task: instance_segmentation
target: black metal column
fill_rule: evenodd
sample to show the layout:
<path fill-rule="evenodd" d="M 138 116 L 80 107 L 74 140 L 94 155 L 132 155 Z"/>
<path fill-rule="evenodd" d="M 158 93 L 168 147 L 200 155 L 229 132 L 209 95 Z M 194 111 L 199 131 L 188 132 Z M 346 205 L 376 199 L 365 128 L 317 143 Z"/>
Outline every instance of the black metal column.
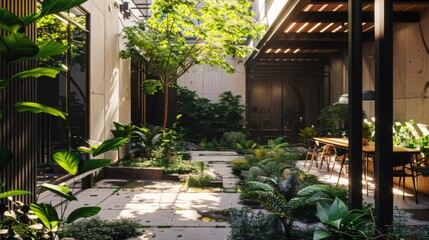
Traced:
<path fill-rule="evenodd" d="M 348 22 L 349 26 L 348 39 L 349 72 L 348 76 L 349 80 L 349 146 L 349 183 L 348 187 L 349 201 L 349 209 L 362 209 L 362 0 L 348 0 L 349 11 Z"/>
<path fill-rule="evenodd" d="M 376 131 L 375 140 L 375 145 L 376 149 L 374 174 L 375 180 L 375 202 L 376 214 L 379 220 L 379 225 L 383 230 L 383 226 L 390 225 L 393 219 L 393 195 L 392 188 L 393 186 L 391 157 L 392 153 L 392 135 L 393 113 L 393 42 L 393 36 L 392 32 L 393 26 L 392 16 L 393 12 L 393 1 L 387 0 L 376 0 L 375 3 L 375 62 L 375 89 L 376 93 L 375 110 L 376 123 L 375 124 Z"/>

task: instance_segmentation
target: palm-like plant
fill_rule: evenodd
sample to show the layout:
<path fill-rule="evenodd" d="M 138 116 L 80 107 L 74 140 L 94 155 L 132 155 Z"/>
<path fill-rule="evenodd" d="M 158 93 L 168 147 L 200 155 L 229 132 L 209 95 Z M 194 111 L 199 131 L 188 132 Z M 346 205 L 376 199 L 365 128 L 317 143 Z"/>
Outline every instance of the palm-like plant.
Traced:
<path fill-rule="evenodd" d="M 285 179 L 277 181 L 271 178 L 263 178 L 264 182 L 259 182 L 251 181 L 247 183 L 250 188 L 254 190 L 257 196 L 257 201 L 264 207 L 273 214 L 278 216 L 285 234 L 287 236 L 291 236 L 291 231 L 293 226 L 294 218 L 291 211 L 292 209 L 289 207 L 288 202 L 291 199 L 296 195 L 298 187 L 301 181 L 298 171 L 290 175 Z"/>
<path fill-rule="evenodd" d="M 162 127 L 160 126 L 149 126 L 145 127 L 141 127 L 137 129 L 136 128 L 135 134 L 137 134 L 140 140 L 135 142 L 136 146 L 133 147 L 138 148 L 143 148 L 144 150 L 144 156 L 149 157 L 152 150 L 160 145 L 162 138 Z"/>

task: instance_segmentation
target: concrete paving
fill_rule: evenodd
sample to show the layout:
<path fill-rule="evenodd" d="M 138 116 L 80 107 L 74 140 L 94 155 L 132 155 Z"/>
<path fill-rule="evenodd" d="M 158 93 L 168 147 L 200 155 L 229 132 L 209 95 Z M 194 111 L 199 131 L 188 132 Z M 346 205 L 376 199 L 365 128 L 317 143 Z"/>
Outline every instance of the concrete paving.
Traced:
<path fill-rule="evenodd" d="M 144 233 L 136 239 L 160 239 L 170 240 L 174 239 L 199 240 L 203 239 L 218 240 L 227 239 L 230 229 L 229 223 L 222 219 L 215 219 L 205 216 L 207 211 L 214 211 L 232 208 L 241 208 L 237 186 L 239 180 L 232 174 L 230 161 L 239 157 L 235 152 L 192 152 L 192 159 L 205 162 L 211 170 L 222 177 L 224 187 L 235 191 L 224 192 L 222 188 L 212 189 L 188 189 L 183 183 L 165 180 L 160 181 L 105 179 L 97 183 L 93 188 L 80 192 L 77 196 L 79 200 L 70 203 L 65 210 L 65 217 L 77 207 L 88 206 L 100 206 L 101 210 L 98 216 L 103 219 L 132 218 L 144 226 Z M 59 203 L 60 198 L 53 195 L 45 195 L 38 199 L 43 202 Z M 59 210 L 65 206 L 58 206 Z"/>

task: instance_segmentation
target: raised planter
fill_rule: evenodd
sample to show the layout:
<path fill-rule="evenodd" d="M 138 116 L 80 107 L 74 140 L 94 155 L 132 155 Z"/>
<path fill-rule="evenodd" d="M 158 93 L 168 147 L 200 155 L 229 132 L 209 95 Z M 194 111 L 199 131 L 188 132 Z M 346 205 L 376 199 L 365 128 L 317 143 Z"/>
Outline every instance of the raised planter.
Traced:
<path fill-rule="evenodd" d="M 104 169 L 104 177 L 106 178 L 123 179 L 136 179 L 157 180 L 162 180 L 163 178 L 163 172 L 162 168 L 145 168 L 131 167 L 109 166 Z"/>

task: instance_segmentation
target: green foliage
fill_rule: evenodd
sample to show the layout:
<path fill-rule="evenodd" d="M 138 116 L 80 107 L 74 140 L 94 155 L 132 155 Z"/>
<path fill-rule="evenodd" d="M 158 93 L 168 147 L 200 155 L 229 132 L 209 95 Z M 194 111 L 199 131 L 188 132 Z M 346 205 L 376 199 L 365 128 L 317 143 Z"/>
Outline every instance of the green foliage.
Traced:
<path fill-rule="evenodd" d="M 266 215 L 260 211 L 256 212 L 247 208 L 237 209 L 234 208 L 230 210 L 231 224 L 231 230 L 230 235 L 228 239 L 235 240 L 267 239 L 278 239 L 282 234 L 280 230 L 279 225 L 274 215 Z"/>
<path fill-rule="evenodd" d="M 79 221 L 71 224 L 65 224 L 63 228 L 60 230 L 59 235 L 62 238 L 68 237 L 72 237 L 77 240 L 110 240 L 125 239 L 133 237 L 136 237 L 142 233 L 138 230 L 142 226 L 136 221 L 128 219 L 104 220 L 97 218 L 91 218 L 91 219 Z"/>
<path fill-rule="evenodd" d="M 232 132 L 226 132 L 223 134 L 223 138 L 228 146 L 232 148 L 235 148 L 239 142 L 245 142 L 246 140 L 246 135 L 242 132 L 230 131 Z"/>
<path fill-rule="evenodd" d="M 263 148 L 274 151 L 277 151 L 283 148 L 288 146 L 289 144 L 287 142 L 283 142 L 283 141 L 285 137 L 278 137 L 275 139 L 269 139 L 267 145 L 264 145 Z"/>
<path fill-rule="evenodd" d="M 325 230 L 320 228 L 315 230 L 313 237 L 314 240 L 329 239 L 370 239 L 370 237 L 374 232 L 374 226 L 371 214 L 367 211 L 355 209 L 349 211 L 346 205 L 340 200 L 336 198 L 331 205 L 317 203 L 317 216 L 321 222 L 325 226 Z"/>
<path fill-rule="evenodd" d="M 253 48 L 246 46 L 247 39 L 255 39 L 262 33 L 264 28 L 254 20 L 250 2 L 240 0 L 202 1 L 156 0 L 150 6 L 151 16 L 146 20 L 141 20 L 134 26 L 124 28 L 122 36 L 128 43 L 125 50 L 120 51 L 121 58 L 132 58 L 149 63 L 150 74 L 158 77 L 165 95 L 164 100 L 168 101 L 168 87 L 176 82 L 176 80 L 196 64 L 208 64 L 212 66 L 218 66 L 230 73 L 234 72 L 234 68 L 226 60 L 227 56 L 245 57 Z M 164 129 L 168 110 L 168 104 L 164 104 Z M 152 91 L 157 90 L 152 87 Z"/>
<path fill-rule="evenodd" d="M 318 131 L 322 136 L 331 137 L 342 137 L 343 135 L 347 135 L 348 125 L 348 104 L 335 104 L 333 105 L 329 105 L 322 109 L 318 117 L 319 127 Z"/>
<path fill-rule="evenodd" d="M 190 175 L 188 179 L 188 186 L 191 187 L 203 188 L 208 186 L 212 180 L 214 180 L 216 179 L 212 176 L 208 174 L 204 173 L 200 173 L 196 175 Z"/>
<path fill-rule="evenodd" d="M 291 213 L 292 208 L 288 205 L 288 201 L 294 197 L 298 191 L 298 187 L 301 181 L 299 173 L 295 172 L 296 173 L 291 174 L 285 179 L 277 180 L 270 178 L 264 178 L 265 182 L 247 182 L 247 183 L 252 191 L 255 191 L 256 195 L 256 201 L 260 203 L 263 207 L 272 213 L 272 214 L 277 215 L 283 228 L 284 234 L 287 236 L 291 236 L 293 226 L 294 218 Z"/>
<path fill-rule="evenodd" d="M 220 99 L 218 103 L 213 103 L 208 99 L 199 97 L 195 91 L 191 91 L 184 87 L 177 87 L 177 112 L 183 115 L 178 125 L 183 132 L 186 139 L 196 143 L 203 139 L 224 139 L 229 146 L 234 148 L 236 143 L 246 138 L 245 134 L 243 133 L 245 125 L 244 113 L 245 109 L 244 105 L 241 104 L 241 95 L 233 96 L 231 92 L 225 92 L 219 95 Z"/>
<path fill-rule="evenodd" d="M 46 113 L 55 116 L 63 118 L 65 121 L 67 114 L 68 113 L 65 113 L 56 109 L 36 103 L 32 102 L 19 102 L 15 104 L 15 107 L 18 112 L 25 112 L 42 113 Z"/>
<path fill-rule="evenodd" d="M 308 139 L 312 139 L 312 138 L 317 136 L 318 134 L 318 133 L 315 127 L 313 126 L 309 127 L 307 127 L 300 129 L 298 134 L 299 138 L 299 142 L 304 143 L 306 146 L 307 144 Z"/>
<path fill-rule="evenodd" d="M 310 181 L 310 185 L 305 183 L 305 180 L 300 187 L 302 187 L 297 193 L 297 195 L 289 202 L 289 206 L 293 209 L 292 211 L 294 216 L 297 216 L 297 218 L 305 222 L 313 222 L 317 221 L 315 215 L 317 208 L 317 203 L 329 204 L 333 202 L 336 197 L 344 201 L 347 201 L 347 188 L 340 186 L 334 186 L 323 184 L 311 184 L 315 182 Z"/>
<path fill-rule="evenodd" d="M 66 51 L 69 48 L 63 44 L 52 41 L 42 42 L 38 44 L 34 42 L 24 33 L 26 27 L 41 18 L 50 14 L 56 13 L 79 5 L 87 0 L 72 0 L 68 1 L 64 0 L 55 1 L 51 0 L 43 1 L 40 13 L 33 13 L 27 16 L 19 17 L 13 13 L 3 8 L 0 8 L 0 28 L 6 32 L 0 38 L 0 57 L 4 58 L 7 64 L 12 62 L 34 60 L 57 55 Z M 49 68 L 40 68 L 26 69 L 11 76 L 6 76 L 5 79 L 0 79 L 0 90 L 8 87 L 11 81 L 16 78 L 23 78 L 32 77 L 37 78 L 42 76 L 55 77 L 62 69 L 57 69 L 52 66 Z M 39 104 L 31 103 L 17 103 L 17 107 L 20 111 L 41 112 L 45 112 L 65 118 L 64 114 L 57 110 Z"/>

